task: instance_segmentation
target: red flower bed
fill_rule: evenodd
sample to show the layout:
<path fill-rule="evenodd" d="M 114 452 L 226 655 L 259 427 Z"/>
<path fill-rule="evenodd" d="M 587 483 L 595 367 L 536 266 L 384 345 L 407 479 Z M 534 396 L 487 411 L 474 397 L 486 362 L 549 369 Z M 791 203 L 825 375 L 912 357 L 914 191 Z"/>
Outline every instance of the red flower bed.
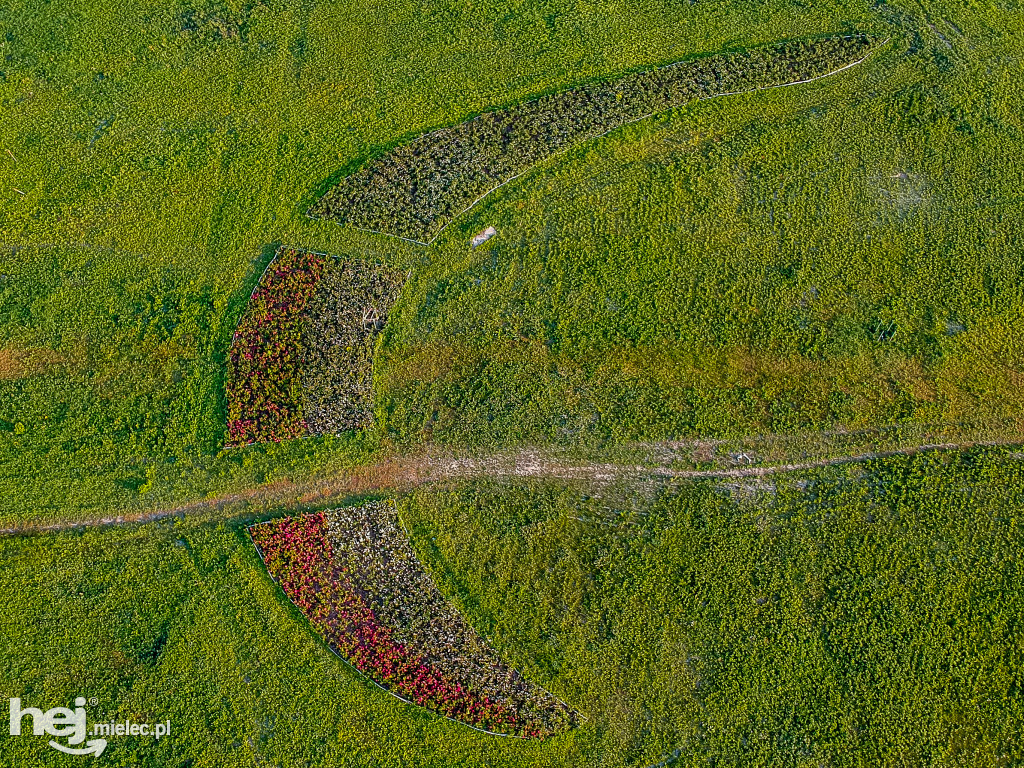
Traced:
<path fill-rule="evenodd" d="M 281 249 L 263 276 L 235 333 L 228 355 L 226 390 L 228 417 L 228 446 L 293 438 L 309 434 L 303 410 L 303 395 L 300 376 L 302 357 L 303 314 L 325 267 L 327 256 L 292 249 Z"/>
<path fill-rule="evenodd" d="M 251 297 L 234 336 L 228 355 L 226 381 L 228 446 L 288 439 L 314 434 L 334 434 L 368 427 L 373 423 L 372 362 L 374 346 L 403 282 L 402 274 L 382 266 L 358 261 L 338 261 L 329 256 L 281 247 Z"/>
<path fill-rule="evenodd" d="M 403 629 L 388 623 L 369 603 L 377 597 L 366 592 L 348 560 L 333 551 L 330 512 L 321 512 L 252 526 L 249 531 L 272 577 L 336 652 L 385 689 L 410 702 L 484 730 L 536 738 L 554 732 L 552 717 L 537 716 L 534 704 L 541 697 L 547 698 L 543 705 L 556 712 L 560 727 L 571 723 L 571 714 L 564 705 L 533 685 L 527 695 L 513 688 L 507 697 L 500 688 L 491 696 L 485 682 L 475 687 L 470 672 L 425 649 L 413 648 L 396 637 Z M 521 688 L 528 685 L 512 670 L 493 664 L 507 678 L 517 677 Z M 408 594 L 409 601 L 422 600 L 422 595 Z"/>

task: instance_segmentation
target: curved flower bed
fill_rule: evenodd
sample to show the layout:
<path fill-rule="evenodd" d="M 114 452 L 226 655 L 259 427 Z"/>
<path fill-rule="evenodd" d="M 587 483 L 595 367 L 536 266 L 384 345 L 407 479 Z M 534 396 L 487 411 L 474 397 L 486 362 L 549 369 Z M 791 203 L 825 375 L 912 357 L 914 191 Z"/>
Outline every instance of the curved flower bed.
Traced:
<path fill-rule="evenodd" d="M 282 247 L 276 255 L 252 295 L 233 338 L 227 361 L 226 388 L 228 446 L 296 438 L 311 434 L 334 434 L 345 430 L 365 428 L 371 424 L 373 410 L 371 381 L 373 344 L 403 283 L 397 273 L 380 266 L 356 261 L 342 262 L 326 255 Z"/>
<path fill-rule="evenodd" d="M 861 60 L 868 52 L 873 40 L 865 34 L 814 40 L 784 42 L 767 48 L 718 54 L 628 75 L 613 81 L 589 84 L 481 115 L 469 121 L 423 135 L 376 158 L 331 189 L 307 212 L 312 215 L 422 243 L 430 242 L 454 218 L 490 192 L 549 157 L 616 128 L 698 99 L 807 81 L 832 73 Z"/>
<path fill-rule="evenodd" d="M 573 725 L 575 714 L 564 704 L 499 661 L 488 645 L 446 601 L 423 570 L 398 525 L 394 506 L 386 502 L 376 502 L 352 508 L 315 513 L 254 525 L 248 530 L 271 575 L 334 651 L 386 690 L 408 701 L 471 726 L 496 733 L 540 738 Z"/>

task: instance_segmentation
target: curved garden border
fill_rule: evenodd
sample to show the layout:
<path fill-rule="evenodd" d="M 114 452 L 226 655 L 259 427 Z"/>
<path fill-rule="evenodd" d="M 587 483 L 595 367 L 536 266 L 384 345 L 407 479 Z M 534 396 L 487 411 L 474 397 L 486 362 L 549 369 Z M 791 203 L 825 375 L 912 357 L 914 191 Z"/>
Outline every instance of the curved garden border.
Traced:
<path fill-rule="evenodd" d="M 867 35 L 849 35 L 816 40 L 781 43 L 773 47 L 688 60 L 626 76 L 615 81 L 581 86 L 500 110 L 480 114 L 466 122 L 427 133 L 372 160 L 328 191 L 306 214 L 313 218 L 331 218 L 365 232 L 391 235 L 418 245 L 431 244 L 450 223 L 497 189 L 525 174 L 542 162 L 621 127 L 696 100 L 802 84 L 832 76 L 863 62 L 875 47 L 873 38 Z M 747 78 L 752 81 L 751 87 L 734 88 Z"/>
<path fill-rule="evenodd" d="M 226 359 L 225 391 L 227 410 L 227 448 L 366 428 L 373 423 L 372 362 L 376 340 L 407 277 L 378 263 L 339 259 L 325 253 L 281 246 L 258 279 L 234 332 Z"/>
<path fill-rule="evenodd" d="M 541 738 L 569 729 L 582 718 L 563 701 L 502 662 L 486 640 L 467 623 L 452 603 L 443 596 L 419 562 L 392 500 L 372 502 L 257 523 L 246 529 L 271 578 L 308 621 L 332 652 L 376 685 L 401 700 L 488 734 Z"/>

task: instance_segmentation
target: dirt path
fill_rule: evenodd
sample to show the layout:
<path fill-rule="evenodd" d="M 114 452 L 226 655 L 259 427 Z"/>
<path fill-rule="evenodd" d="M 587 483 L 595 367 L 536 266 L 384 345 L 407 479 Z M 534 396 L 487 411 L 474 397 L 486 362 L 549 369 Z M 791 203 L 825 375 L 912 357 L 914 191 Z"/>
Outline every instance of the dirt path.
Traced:
<path fill-rule="evenodd" d="M 957 451 L 980 447 L 992 447 L 1021 443 L 1020 436 L 997 440 L 923 443 L 889 450 L 870 451 L 796 462 L 700 469 L 677 469 L 666 462 L 649 464 L 563 461 L 537 450 L 493 454 L 488 456 L 459 458 L 424 455 L 400 457 L 354 468 L 342 474 L 301 481 L 284 480 L 183 505 L 132 514 L 50 523 L 26 523 L 0 529 L 0 536 L 30 535 L 84 528 L 143 523 L 165 518 L 208 515 L 219 520 L 251 515 L 273 508 L 304 508 L 361 494 L 383 491 L 403 492 L 422 485 L 448 480 L 479 478 L 526 478 L 587 481 L 599 485 L 617 483 L 638 484 L 663 484 L 674 480 L 729 479 L 757 478 L 879 459 L 900 455 L 908 456 L 930 451 Z M 681 443 L 656 443 L 644 447 L 656 452 L 660 449 L 679 451 Z M 752 460 L 743 453 L 732 461 Z M 702 443 L 696 441 L 686 447 L 699 447 Z"/>
<path fill-rule="evenodd" d="M 585 479 L 604 482 L 645 476 L 678 479 L 733 479 L 757 477 L 867 461 L 901 455 L 912 455 L 928 451 L 960 450 L 976 447 L 1005 445 L 998 442 L 970 442 L 966 443 L 929 443 L 898 449 L 861 453 L 802 462 L 705 470 L 683 470 L 660 466 L 631 465 L 610 463 L 566 464 L 544 459 L 540 454 L 527 452 L 519 453 L 513 466 L 502 462 L 500 457 L 481 460 L 458 460 L 450 462 L 445 476 L 454 478 L 481 476 L 532 477 L 556 479 Z"/>

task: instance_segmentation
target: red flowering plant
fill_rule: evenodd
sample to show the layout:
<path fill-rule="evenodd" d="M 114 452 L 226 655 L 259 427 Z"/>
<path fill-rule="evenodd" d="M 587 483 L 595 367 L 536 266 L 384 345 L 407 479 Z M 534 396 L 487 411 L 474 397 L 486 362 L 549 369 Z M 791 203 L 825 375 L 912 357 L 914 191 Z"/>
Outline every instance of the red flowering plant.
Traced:
<path fill-rule="evenodd" d="M 374 502 L 357 507 L 315 513 L 258 524 L 248 530 L 271 576 L 337 654 L 386 690 L 403 699 L 453 719 L 490 732 L 539 738 L 572 726 L 577 715 L 562 702 L 503 663 L 438 590 L 417 561 L 406 537 L 401 534 L 393 504 Z"/>
<path fill-rule="evenodd" d="M 368 427 L 373 423 L 372 360 L 375 343 L 404 280 L 403 275 L 385 267 L 358 261 L 339 261 L 329 256 L 281 247 L 261 279 L 234 334 L 227 361 L 226 387 L 228 446 L 295 438 L 313 434 L 331 434 Z"/>
<path fill-rule="evenodd" d="M 234 335 L 228 355 L 226 382 L 228 445 L 239 445 L 255 442 L 276 441 L 307 435 L 308 429 L 303 410 L 301 379 L 303 319 L 307 304 L 324 271 L 328 257 L 300 250 L 282 248 L 277 253 L 250 299 L 243 317 Z"/>

